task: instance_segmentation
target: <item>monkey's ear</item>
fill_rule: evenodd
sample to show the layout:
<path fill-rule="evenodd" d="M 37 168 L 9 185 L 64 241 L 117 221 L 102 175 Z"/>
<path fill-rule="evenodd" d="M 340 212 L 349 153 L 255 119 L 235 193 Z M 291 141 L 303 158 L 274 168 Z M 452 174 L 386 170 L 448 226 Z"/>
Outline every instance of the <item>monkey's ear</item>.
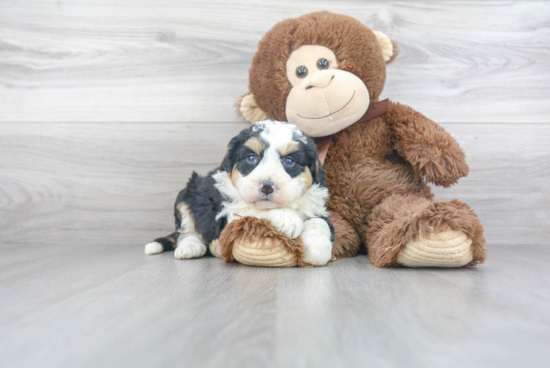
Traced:
<path fill-rule="evenodd" d="M 398 54 L 397 43 L 394 41 L 390 40 L 388 36 L 383 33 L 379 31 L 373 31 L 376 37 L 379 45 L 383 53 L 384 61 L 388 64 L 394 60 Z"/>
<path fill-rule="evenodd" d="M 267 116 L 263 110 L 258 106 L 252 93 L 247 93 L 242 99 L 240 103 L 239 110 L 240 113 L 248 122 L 253 123 L 263 120 L 267 119 Z"/>

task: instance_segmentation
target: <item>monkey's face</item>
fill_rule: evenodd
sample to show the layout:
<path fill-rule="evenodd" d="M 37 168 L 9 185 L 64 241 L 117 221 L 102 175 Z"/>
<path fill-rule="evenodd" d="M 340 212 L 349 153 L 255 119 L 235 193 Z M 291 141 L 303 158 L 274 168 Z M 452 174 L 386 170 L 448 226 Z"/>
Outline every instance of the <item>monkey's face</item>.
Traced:
<path fill-rule="evenodd" d="M 362 117 L 368 108 L 370 100 L 368 89 L 364 82 L 354 74 L 347 71 L 337 69 L 338 62 L 333 51 L 326 47 L 317 45 L 304 45 L 292 52 L 286 64 L 287 77 L 292 86 L 286 101 L 286 116 L 289 122 L 298 126 L 304 132 L 311 137 L 320 137 L 333 134 L 352 124 Z"/>
<path fill-rule="evenodd" d="M 323 137 L 339 132 L 358 121 L 368 109 L 369 105 L 377 101 L 383 89 L 386 76 L 386 64 L 392 61 L 397 55 L 393 42 L 385 34 L 370 29 L 358 20 L 345 15 L 323 11 L 285 20 L 275 25 L 262 39 L 254 56 L 250 70 L 250 92 L 243 97 L 240 104 L 240 113 L 251 123 L 269 118 L 293 123 L 310 137 Z"/>

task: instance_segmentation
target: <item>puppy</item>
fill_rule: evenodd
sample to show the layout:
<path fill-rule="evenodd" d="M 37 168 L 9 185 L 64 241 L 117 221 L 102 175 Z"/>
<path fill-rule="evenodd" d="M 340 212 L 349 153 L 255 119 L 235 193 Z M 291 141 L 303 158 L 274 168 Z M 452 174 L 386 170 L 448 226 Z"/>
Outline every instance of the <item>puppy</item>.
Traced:
<path fill-rule="evenodd" d="M 331 258 L 334 233 L 325 205 L 328 193 L 325 183 L 325 175 L 313 141 L 292 124 L 271 120 L 263 120 L 242 131 L 230 141 L 221 166 L 203 177 L 194 172 L 186 187 L 178 194 L 174 209 L 176 231 L 171 235 L 157 239 L 145 246 L 145 254 L 155 254 L 175 249 L 175 259 L 187 259 L 205 256 L 208 248 L 213 255 L 219 256 L 218 240 L 224 227 L 233 220 L 246 216 L 267 219 L 276 229 L 292 239 L 301 237 L 304 247 L 304 261 L 317 266 L 325 265 Z"/>

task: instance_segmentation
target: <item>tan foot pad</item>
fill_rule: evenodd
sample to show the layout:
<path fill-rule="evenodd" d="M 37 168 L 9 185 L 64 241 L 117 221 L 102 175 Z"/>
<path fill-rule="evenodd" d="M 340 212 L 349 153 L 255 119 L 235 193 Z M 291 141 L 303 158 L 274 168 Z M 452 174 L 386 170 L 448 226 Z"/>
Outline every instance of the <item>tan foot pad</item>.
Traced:
<path fill-rule="evenodd" d="M 275 267 L 311 267 L 303 261 L 303 244 L 299 238 L 295 239 L 289 239 L 282 233 L 274 229 L 270 222 L 264 219 L 260 219 L 247 216 L 233 221 L 226 226 L 219 238 L 219 245 L 216 249 L 217 253 L 227 262 L 237 261 L 245 265 Z"/>
<path fill-rule="evenodd" d="M 244 241 L 233 245 L 233 255 L 234 259 L 243 264 L 257 266 L 280 267 L 293 267 L 298 265 L 298 258 L 295 254 L 291 253 L 276 240 L 269 238 L 258 241 L 254 241 L 248 242 Z"/>
<path fill-rule="evenodd" d="M 473 253 L 471 249 L 472 240 L 468 238 L 463 232 L 452 230 L 434 234 L 430 234 L 426 237 L 419 237 L 418 239 L 407 242 L 397 257 L 397 263 L 404 266 L 411 267 L 444 267 L 448 268 L 457 267 L 461 267 L 469 263 L 473 258 Z"/>

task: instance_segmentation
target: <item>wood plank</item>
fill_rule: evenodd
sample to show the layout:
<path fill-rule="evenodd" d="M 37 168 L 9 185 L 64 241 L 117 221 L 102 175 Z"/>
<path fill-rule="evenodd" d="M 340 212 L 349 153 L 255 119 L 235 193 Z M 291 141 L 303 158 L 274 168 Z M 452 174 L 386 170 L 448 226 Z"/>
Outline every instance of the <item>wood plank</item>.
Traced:
<path fill-rule="evenodd" d="M 101 244 L 141 244 L 173 230 L 172 206 L 178 191 L 183 188 L 193 170 L 203 174 L 219 165 L 229 139 L 248 124 L 242 123 L 208 123 L 186 124 L 171 123 L 129 124 L 4 124 L 0 125 L 0 244 L 69 244 L 75 247 L 91 241 Z M 434 188 L 436 199 L 448 200 L 456 197 L 470 204 L 479 215 L 486 230 L 488 244 L 546 244 L 549 237 L 550 203 L 550 124 L 493 125 L 448 124 L 444 127 L 455 136 L 467 153 L 471 171 L 469 176 L 450 189 Z"/>
<path fill-rule="evenodd" d="M 485 125 L 467 124 L 448 124 L 444 126 L 457 140 L 466 152 L 470 171 L 469 176 L 461 179 L 454 187 L 446 189 L 438 187 L 433 187 L 436 199 L 446 200 L 457 198 L 469 203 L 480 217 L 485 229 L 485 236 L 489 244 L 546 244 L 550 234 L 550 165 L 550 125 L 509 125 L 489 124 Z"/>
<path fill-rule="evenodd" d="M 280 20 L 317 10 L 329 10 L 354 16 L 373 28 L 384 32 L 400 43 L 401 55 L 388 69 L 387 85 L 383 97 L 410 105 L 439 123 L 481 122 L 532 123 L 548 122 L 550 90 L 548 86 L 550 79 L 550 3 L 538 1 L 468 1 L 360 2 L 349 0 L 325 2 L 312 1 L 210 1 L 207 7 L 199 0 L 160 0 L 153 3 L 145 0 L 89 1 L 43 1 L 25 0 L 0 2 L 0 122 L 213 122 L 236 121 L 233 105 L 236 99 L 247 91 L 248 69 L 258 42 L 264 33 Z"/>
<path fill-rule="evenodd" d="M 73 249 L 50 263 L 39 267 L 29 267 L 26 273 L 0 281 L 1 308 L 10 318 L 2 318 L 0 331 L 0 356 L 6 365 L 35 365 L 41 361 L 53 366 L 97 365 L 106 366 L 127 366 L 116 362 L 126 360 L 125 356 L 147 353 L 134 361 L 133 366 L 155 366 L 176 354 L 179 361 L 183 355 L 188 366 L 200 366 L 199 362 L 207 358 L 213 365 L 222 366 L 226 357 L 234 352 L 246 349 L 251 357 L 239 357 L 250 366 L 263 366 L 273 359 L 268 349 L 271 342 L 267 337 L 274 321 L 262 317 L 273 315 L 275 308 L 275 274 L 268 269 L 255 268 L 237 269 L 232 265 L 225 265 L 222 260 L 210 258 L 186 263 L 175 260 L 172 254 L 166 253 L 157 257 L 145 256 L 135 244 L 115 247 L 88 243 L 84 251 Z M 140 345 L 148 340 L 164 347 L 165 353 L 158 354 L 142 346 L 136 351 L 130 339 Z M 48 338 L 48 343 L 38 343 L 38 338 L 52 327 L 58 331 Z M 64 351 L 80 352 L 84 354 L 50 354 L 57 346 L 63 346 Z M 222 309 L 223 305 L 241 306 L 245 300 L 247 313 L 242 313 L 238 308 Z M 28 348 L 28 344 L 34 345 L 33 354 L 20 354 Z M 34 254 L 39 255 L 47 254 L 50 248 L 44 247 Z M 254 295 L 241 292 L 244 285 L 254 291 Z M 224 346 L 224 350 L 212 351 L 214 346 Z M 177 335 L 171 340 L 172 331 Z"/>
<path fill-rule="evenodd" d="M 229 141 L 240 129 L 248 127 L 248 123 L 210 124 L 6 124 L 0 125 L 0 230 L 0 242 L 31 243 L 56 242 L 78 246 L 81 241 L 135 242 L 139 243 L 173 230 L 173 203 L 178 192 L 184 187 L 193 170 L 203 174 L 219 166 Z"/>
<path fill-rule="evenodd" d="M 0 315 L 11 317 L 0 322 L 0 358 L 4 366 L 137 367 L 167 366 L 214 367 L 410 367 L 443 366 L 502 367 L 545 367 L 549 358 L 550 324 L 549 284 L 538 282 L 550 278 L 548 246 L 490 246 L 493 256 L 481 267 L 456 269 L 375 269 L 364 256 L 337 261 L 319 269 L 273 269 L 224 264 L 220 259 L 208 258 L 187 261 L 175 260 L 171 253 L 145 257 L 132 243 L 113 247 L 89 242 L 82 249 L 68 248 L 65 254 L 58 255 L 51 247 L 34 248 L 34 258 L 19 264 L 20 273 L 0 280 Z M 18 256 L 17 248 L 11 247 L 2 257 Z M 36 265 L 35 259 L 51 258 L 50 264 Z M 523 260 L 510 264 L 520 254 Z"/>

